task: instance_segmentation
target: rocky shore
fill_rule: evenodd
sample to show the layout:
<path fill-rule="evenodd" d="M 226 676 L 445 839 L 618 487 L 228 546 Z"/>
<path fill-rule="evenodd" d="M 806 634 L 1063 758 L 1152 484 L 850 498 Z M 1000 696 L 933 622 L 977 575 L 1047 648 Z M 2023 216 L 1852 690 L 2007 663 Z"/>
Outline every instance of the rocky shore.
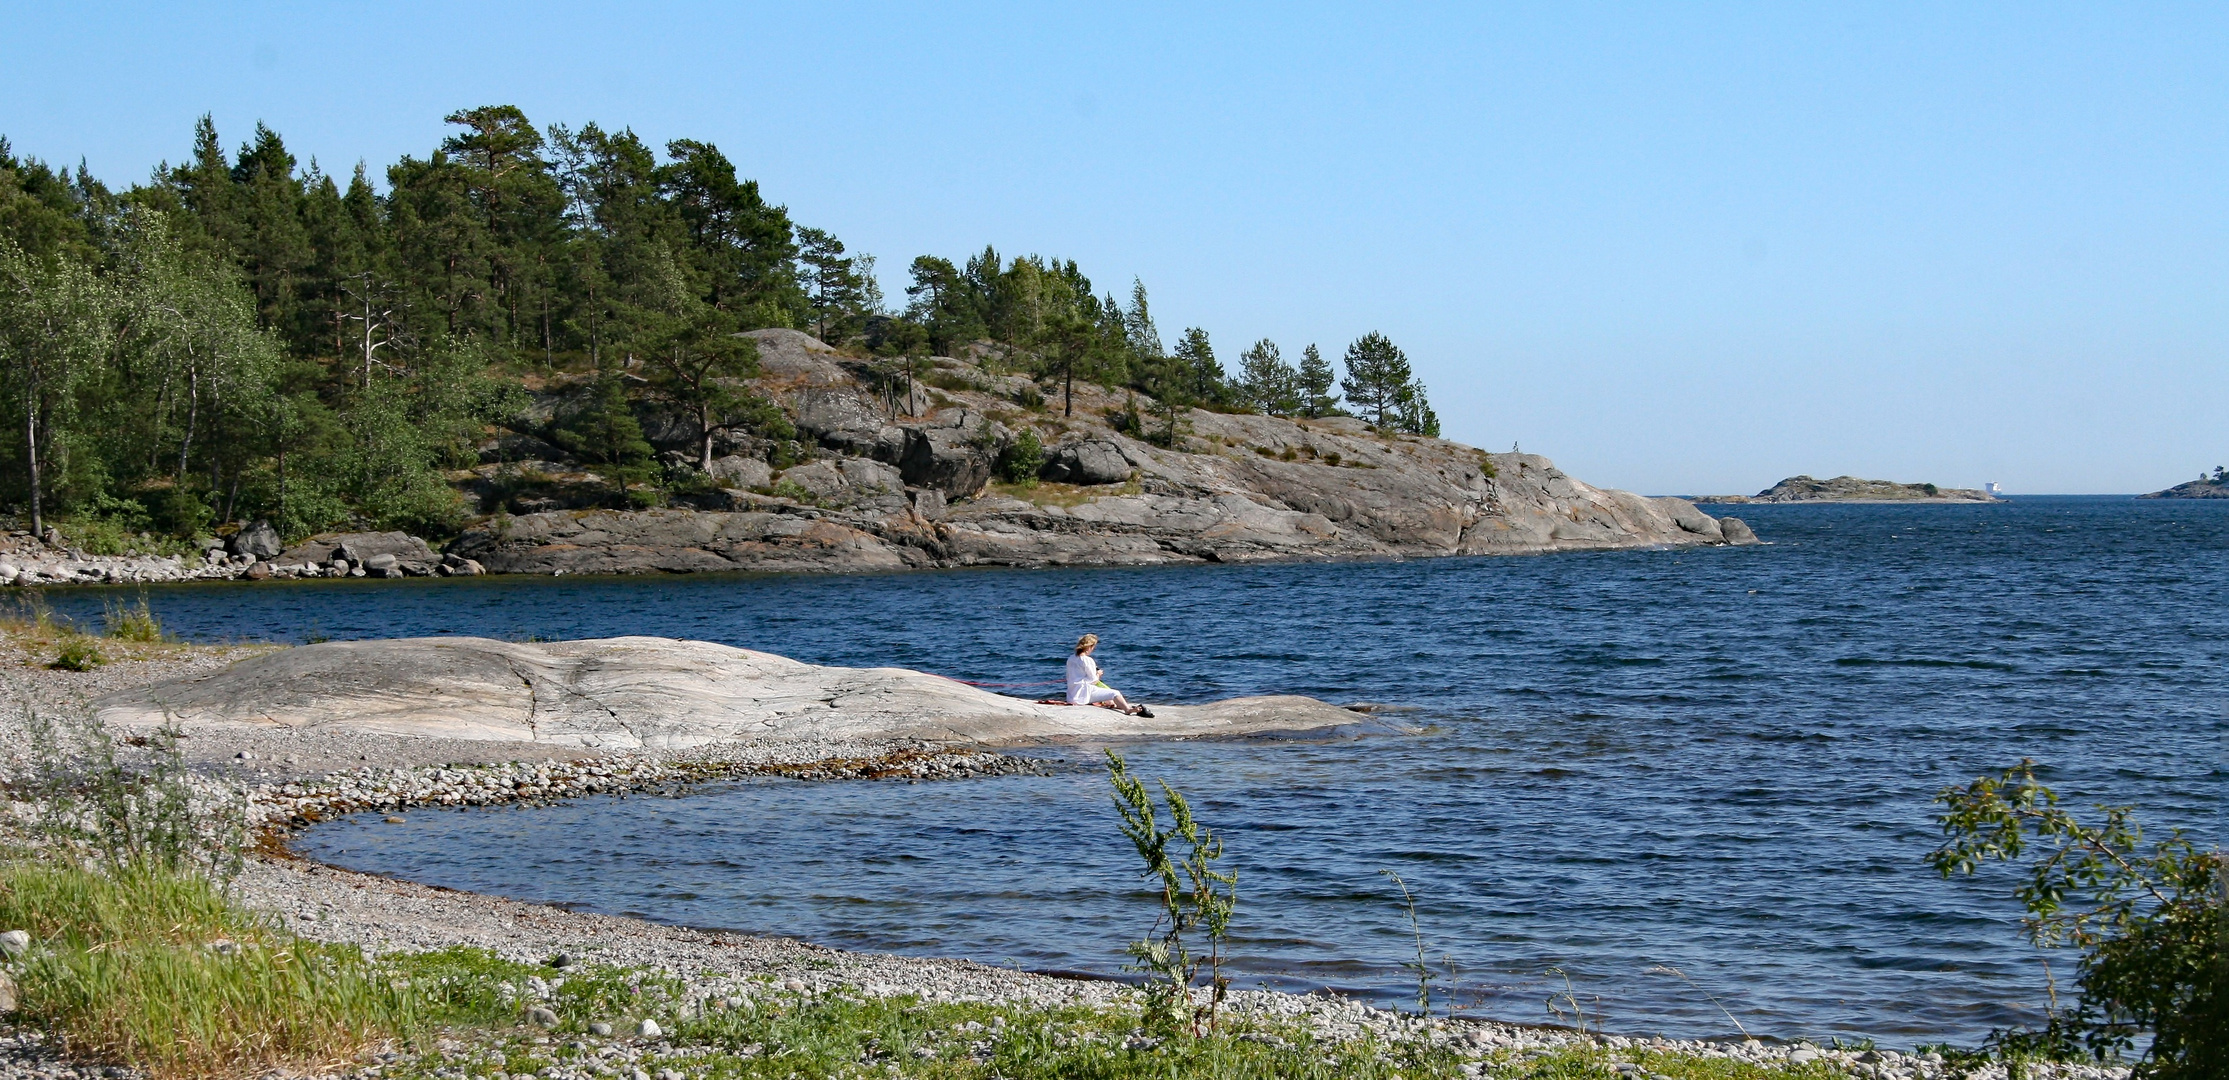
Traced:
<path fill-rule="evenodd" d="M 1145 397 L 1081 383 L 1070 400 L 1001 367 L 996 354 L 935 358 L 907 391 L 873 361 L 845 355 L 796 330 L 754 330 L 763 368 L 749 388 L 777 405 L 797 438 L 782 441 L 722 431 L 709 472 L 680 449 L 666 451 L 665 507 L 632 509 L 639 493 L 566 456 L 529 422 L 481 447 L 483 464 L 451 475 L 470 517 L 458 536 L 440 547 L 401 533 L 333 533 L 288 547 L 262 522 L 199 543 L 195 554 L 89 556 L 63 536 L 16 534 L 0 552 L 0 584 L 45 585 L 183 580 L 421 576 L 502 573 L 868 572 L 939 567 L 1104 565 L 1397 558 L 1756 543 L 1746 524 L 1700 512 L 1692 502 L 1588 486 L 1537 454 L 1491 453 L 1451 441 L 1379 431 L 1352 417 L 1299 418 L 1179 409 L 1173 435 Z M 684 418 L 649 415 L 645 433 L 656 447 L 692 443 Z M 529 418 L 559 416 L 571 390 L 539 390 Z"/>
<path fill-rule="evenodd" d="M 1868 480 L 1845 475 L 1822 481 L 1803 474 L 1785 479 L 1753 496 L 1728 495 L 1700 496 L 1693 499 L 1696 504 L 1726 504 L 1830 502 L 1861 503 L 1993 503 L 2004 501 L 1982 489 L 1943 488 L 1931 483 L 1911 484 L 1880 480 Z"/>
<path fill-rule="evenodd" d="M 793 696 L 772 692 L 747 707 L 736 690 L 751 678 L 776 686 L 883 684 L 886 699 L 922 685 L 853 669 L 821 669 L 742 650 L 708 654 L 652 639 L 618 639 L 510 655 L 508 643 L 463 643 L 464 656 L 544 665 L 519 675 L 530 695 L 579 688 L 608 718 L 600 732 L 634 731 L 636 746 L 582 738 L 584 720 L 505 730 L 484 715 L 445 732 L 401 733 L 390 706 L 381 720 L 351 719 L 342 701 L 372 702 L 395 688 L 396 669 L 426 663 L 427 642 L 400 642 L 392 652 L 148 645 L 90 673 L 47 670 L 18 634 L 0 642 L 16 694 L 48 711 L 87 701 L 128 737 L 144 719 L 139 703 L 203 687 L 177 716 L 187 761 L 243 798 L 252 821 L 275 837 L 337 814 L 372 812 L 398 817 L 422 808 L 543 802 L 602 794 L 680 794 L 693 784 L 743 775 L 919 782 L 1041 770 L 1047 763 L 985 749 L 966 740 L 843 739 L 844 724 L 777 724 L 765 735 L 656 748 L 658 733 L 700 730 L 671 718 L 655 731 L 624 710 L 649 707 L 645 681 L 671 680 L 674 664 L 714 664 L 682 692 L 697 706 L 726 694 L 729 708 L 778 713 Z M 232 893 L 299 936 L 388 954 L 473 945 L 544 973 L 517 985 L 528 1024 L 385 1048 L 332 1070 L 361 1080 L 459 1076 L 537 1080 L 703 1080 L 723 1052 L 667 1035 L 643 1006 L 568 1036 L 533 1025 L 537 1001 L 554 1006 L 566 977 L 582 965 L 608 966 L 677 981 L 666 1015 L 876 1000 L 984 1004 L 989 1023 L 955 1028 L 926 1053 L 957 1058 L 984 1052 L 1008 1013 L 1024 1019 L 1027 1010 L 1136 1008 L 1135 990 L 1122 983 L 1051 976 L 972 962 L 839 951 L 786 939 L 672 926 L 411 884 L 299 860 L 275 843 L 250 859 Z M 1416 1042 L 1455 1056 L 1461 1076 L 1529 1075 L 1537 1063 L 1568 1060 L 1646 1080 L 1668 1060 L 1693 1060 L 1700 1071 L 1749 1066 L 1885 1080 L 2004 1080 L 2002 1065 L 1956 1066 L 1937 1055 L 1766 1041 L 1632 1038 L 1464 1018 L 1422 1018 L 1330 996 L 1237 990 L 1228 1006 L 1237 1019 L 1324 1040 L 1376 1046 Z M 130 1073 L 67 1062 L 37 1031 L 0 1028 L 0 1080 L 114 1080 Z M 348 671 L 359 659 L 370 675 L 318 695 L 288 684 L 310 673 Z M 2044 1065 L 2027 1076 L 2121 1080 L 2125 1069 Z M 20 713 L 0 723 L 13 770 L 26 764 Z M 943 710 L 982 692 L 964 687 L 931 699 Z M 601 683 L 588 673 L 609 663 L 623 670 Z M 282 711 L 258 718 L 241 712 L 252 703 Z M 150 752 L 126 738 L 126 754 Z"/>
<path fill-rule="evenodd" d="M 2229 478 L 2218 477 L 2190 481 L 2162 490 L 2138 496 L 2143 499 L 2229 499 Z"/>

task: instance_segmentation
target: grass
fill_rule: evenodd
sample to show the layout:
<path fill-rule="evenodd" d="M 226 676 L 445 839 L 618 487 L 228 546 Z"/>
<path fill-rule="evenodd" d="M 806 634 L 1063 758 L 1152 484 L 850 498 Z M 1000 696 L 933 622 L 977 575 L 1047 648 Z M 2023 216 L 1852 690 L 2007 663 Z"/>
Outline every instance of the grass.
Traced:
<path fill-rule="evenodd" d="M 414 1018 L 413 1005 L 352 949 L 302 942 L 226 901 L 209 881 L 194 872 L 135 867 L 105 873 L 64 865 L 18 862 L 0 868 L 0 923 L 29 931 L 37 945 L 15 966 L 22 1014 L 59 1035 L 71 1056 L 139 1067 L 161 1078 L 236 1074 L 244 1068 L 345 1058 L 373 1038 L 406 1030 Z"/>
<path fill-rule="evenodd" d="M 1138 494 L 1143 488 L 1135 481 L 1117 485 L 1081 485 L 1041 481 L 1017 483 L 994 479 L 989 485 L 991 494 L 1012 498 L 1039 506 L 1073 507 L 1104 497 Z"/>

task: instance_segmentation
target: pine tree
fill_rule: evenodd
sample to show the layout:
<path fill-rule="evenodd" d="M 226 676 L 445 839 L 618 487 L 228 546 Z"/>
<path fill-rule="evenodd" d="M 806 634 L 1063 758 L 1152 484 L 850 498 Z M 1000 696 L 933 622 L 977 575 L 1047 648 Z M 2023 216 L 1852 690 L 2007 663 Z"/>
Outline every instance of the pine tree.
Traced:
<path fill-rule="evenodd" d="M 1297 395 L 1300 402 L 1299 411 L 1305 416 L 1316 418 L 1332 415 L 1336 410 L 1338 397 L 1330 392 L 1336 381 L 1336 375 L 1330 363 L 1324 360 L 1317 346 L 1311 342 L 1304 350 L 1297 374 Z"/>
<path fill-rule="evenodd" d="M 1386 428 L 1388 417 L 1398 418 L 1414 375 L 1405 354 L 1380 333 L 1374 331 L 1351 343 L 1344 356 L 1348 376 L 1340 382 L 1343 394 L 1375 427 Z"/>
<path fill-rule="evenodd" d="M 845 336 L 842 332 L 846 316 L 857 312 L 860 296 L 860 290 L 853 259 L 844 257 L 845 248 L 841 241 L 823 230 L 807 227 L 798 230 L 801 263 L 805 266 L 808 301 L 816 321 L 816 336 L 829 342 L 831 320 L 838 326 L 838 338 Z"/>
<path fill-rule="evenodd" d="M 1128 348 L 1133 355 L 1142 361 L 1152 361 L 1163 357 L 1163 344 L 1150 314 L 1146 290 L 1141 280 L 1134 278 L 1131 305 L 1124 314 L 1123 321 Z"/>
<path fill-rule="evenodd" d="M 1241 373 L 1239 387 L 1247 404 L 1268 415 L 1285 416 L 1294 414 L 1302 409 L 1300 373 L 1282 360 L 1278 347 L 1269 339 L 1261 339 L 1241 354 Z"/>
<path fill-rule="evenodd" d="M 1215 355 L 1207 332 L 1194 326 L 1185 330 L 1170 357 L 1175 363 L 1175 376 L 1181 383 L 1185 399 L 1196 402 L 1222 402 L 1228 394 L 1225 375 Z"/>

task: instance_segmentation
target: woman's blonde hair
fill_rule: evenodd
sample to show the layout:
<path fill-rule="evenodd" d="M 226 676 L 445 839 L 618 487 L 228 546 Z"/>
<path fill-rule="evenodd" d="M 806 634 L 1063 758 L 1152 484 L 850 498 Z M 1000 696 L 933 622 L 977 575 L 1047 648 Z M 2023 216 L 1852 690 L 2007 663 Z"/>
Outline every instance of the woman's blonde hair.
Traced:
<path fill-rule="evenodd" d="M 1096 634 L 1087 633 L 1078 639 L 1074 652 L 1080 654 L 1093 647 L 1100 641 Z"/>

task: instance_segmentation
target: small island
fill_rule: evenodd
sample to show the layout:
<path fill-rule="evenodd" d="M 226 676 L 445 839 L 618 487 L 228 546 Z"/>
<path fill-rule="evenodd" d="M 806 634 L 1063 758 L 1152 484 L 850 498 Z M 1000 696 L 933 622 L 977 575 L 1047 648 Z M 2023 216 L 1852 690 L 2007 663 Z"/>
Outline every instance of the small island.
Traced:
<path fill-rule="evenodd" d="M 1754 496 L 1727 495 L 1694 497 L 1693 502 L 1727 504 L 1820 502 L 1875 503 L 1993 503 L 2004 501 L 1985 490 L 1941 487 L 1932 483 L 1907 484 L 1892 481 L 1863 479 L 1845 475 L 1822 481 L 1807 475 L 1798 475 L 1784 480 Z"/>
<path fill-rule="evenodd" d="M 2163 490 L 2139 496 L 2144 499 L 2212 499 L 2229 498 L 2229 467 L 2216 466 L 2210 475 L 2202 472 L 2198 479 L 2180 484 Z"/>

